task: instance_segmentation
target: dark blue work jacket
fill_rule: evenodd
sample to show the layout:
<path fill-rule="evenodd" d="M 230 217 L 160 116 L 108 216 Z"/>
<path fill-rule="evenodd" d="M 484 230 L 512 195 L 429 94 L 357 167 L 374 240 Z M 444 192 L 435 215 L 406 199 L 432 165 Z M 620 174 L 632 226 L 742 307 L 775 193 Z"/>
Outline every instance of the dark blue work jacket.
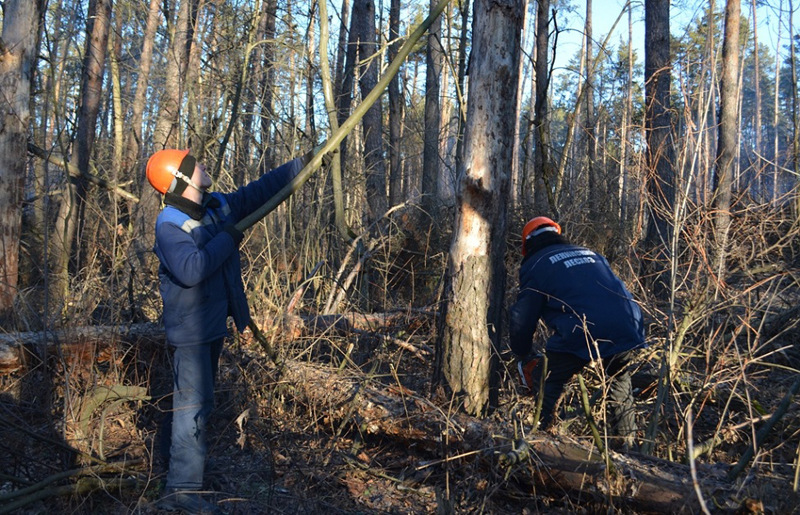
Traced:
<path fill-rule="evenodd" d="M 159 260 L 160 291 L 163 302 L 163 316 L 167 341 L 176 346 L 206 343 L 227 336 L 227 316 L 232 316 L 238 331 L 243 331 L 251 321 L 241 275 L 241 264 L 237 246 L 232 236 L 223 229 L 226 225 L 235 224 L 259 208 L 293 179 L 302 169 L 302 159 L 295 159 L 265 174 L 260 178 L 230 194 L 212 193 L 214 207 L 207 207 L 201 219 L 197 220 L 175 207 L 168 205 L 160 213 L 156 222 L 156 241 L 154 250 Z"/>
<path fill-rule="evenodd" d="M 644 343 L 644 326 L 640 309 L 620 279 L 615 275 L 604 257 L 586 248 L 569 244 L 555 244 L 543 248 L 525 260 L 521 266 L 518 298 L 510 312 L 510 345 L 516 355 L 525 356 L 531 352 L 532 339 L 540 317 L 553 332 L 546 345 L 548 351 L 571 353 L 584 359 L 607 357 L 636 347 Z"/>

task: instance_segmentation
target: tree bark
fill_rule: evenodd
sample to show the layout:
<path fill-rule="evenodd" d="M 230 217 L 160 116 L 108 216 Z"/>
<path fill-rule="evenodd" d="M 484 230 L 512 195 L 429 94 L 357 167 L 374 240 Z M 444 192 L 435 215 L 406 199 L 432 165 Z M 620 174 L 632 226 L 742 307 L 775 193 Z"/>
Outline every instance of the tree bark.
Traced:
<path fill-rule="evenodd" d="M 422 179 L 423 206 L 430 215 L 435 217 L 439 206 L 439 181 L 440 163 L 439 142 L 441 126 L 440 87 L 440 78 L 444 53 L 441 43 L 441 18 L 437 18 L 428 34 L 428 41 L 426 55 L 426 83 L 424 122 L 424 137 Z M 430 0 L 431 10 L 436 4 L 436 0 Z"/>
<path fill-rule="evenodd" d="M 180 133 L 181 106 L 184 88 L 184 79 L 188 61 L 190 44 L 193 37 L 193 20 L 192 15 L 196 13 L 195 5 L 198 0 L 180 0 L 176 22 L 168 24 L 171 28 L 166 67 L 166 77 L 159 104 L 159 113 L 152 136 L 154 151 L 185 145 Z M 137 225 L 135 231 L 138 235 L 135 241 L 139 248 L 138 253 L 145 252 L 152 247 L 154 240 L 154 221 L 160 205 L 160 194 L 149 185 L 146 177 L 142 176 L 142 192 L 136 215 Z"/>
<path fill-rule="evenodd" d="M 81 105 L 79 109 L 76 142 L 77 166 L 82 175 L 71 181 L 67 181 L 59 210 L 56 235 L 57 241 L 52 286 L 57 298 L 65 298 L 67 294 L 70 260 L 76 270 L 81 270 L 80 255 L 81 234 L 84 221 L 84 212 L 87 190 L 87 182 L 82 176 L 89 174 L 89 167 L 96 133 L 97 119 L 102 99 L 102 89 L 111 13 L 111 0 L 91 0 L 89 5 L 86 34 L 87 34 L 81 81 Z"/>
<path fill-rule="evenodd" d="M 364 149 L 364 161 L 366 177 L 367 210 L 366 225 L 370 226 L 386 212 L 388 201 L 386 193 L 386 170 L 383 156 L 382 103 L 377 102 L 369 108 L 363 119 Z M 362 98 L 366 98 L 378 82 L 379 61 L 373 58 L 377 49 L 375 25 L 375 6 L 373 0 L 356 0 L 353 4 L 353 30 L 357 32 L 359 61 L 368 63 L 361 72 L 359 84 Z"/>
<path fill-rule="evenodd" d="M 20 0 L 7 0 L 4 5 L 2 40 L 3 46 L 0 50 L 0 89 L 3 93 L 0 97 L 0 249 L 0 316 L 10 313 L 17 295 L 19 272 L 19 250 L 22 225 L 22 205 L 27 167 L 27 140 L 31 114 L 30 105 L 31 85 L 35 68 L 40 31 L 41 5 L 40 1 Z"/>
<path fill-rule="evenodd" d="M 596 138 L 596 119 L 594 107 L 594 66 L 592 65 L 594 56 L 593 47 L 592 20 L 592 0 L 586 0 L 586 15 L 584 32 L 585 42 L 585 60 L 586 80 L 584 128 L 586 151 L 586 167 L 588 190 L 587 192 L 590 220 L 598 220 L 602 183 L 597 177 L 596 154 L 597 145 Z"/>
<path fill-rule="evenodd" d="M 752 11 L 754 58 L 754 82 L 755 104 L 754 124 L 755 130 L 755 142 L 754 146 L 756 155 L 755 160 L 755 169 L 759 195 L 764 195 L 763 186 L 763 172 L 764 166 L 762 158 L 762 151 L 761 147 L 762 141 L 762 112 L 761 114 L 762 100 L 760 82 L 761 78 L 760 69 L 758 31 L 758 19 L 756 5 L 756 0 L 751 0 Z"/>
<path fill-rule="evenodd" d="M 404 100 L 400 85 L 400 77 L 395 75 L 389 85 L 388 91 L 389 99 L 389 205 L 393 206 L 402 202 L 402 190 L 403 186 L 401 141 L 402 135 L 403 104 Z M 400 22 L 401 0 L 391 0 L 389 16 L 389 38 L 388 59 L 390 63 L 395 58 L 400 47 Z"/>
<path fill-rule="evenodd" d="M 464 132 L 466 121 L 466 107 L 464 97 L 466 93 L 465 88 L 466 67 L 467 55 L 467 42 L 469 25 L 468 23 L 471 0 L 460 0 L 459 4 L 461 16 L 461 31 L 459 40 L 458 59 L 457 81 L 459 110 L 458 123 L 457 142 L 455 156 L 455 168 L 457 174 L 463 167 Z"/>
<path fill-rule="evenodd" d="M 158 27 L 160 15 L 159 0 L 150 0 L 142 42 L 142 46 L 137 74 L 136 89 L 131 107 L 131 115 L 126 147 L 126 152 L 123 162 L 123 170 L 133 170 L 136 162 L 141 157 L 141 153 L 143 141 L 142 137 L 143 115 L 145 109 L 156 31 Z"/>
<path fill-rule="evenodd" d="M 497 395 L 495 371 L 500 339 L 501 315 L 506 276 L 504 262 L 507 216 L 507 200 L 509 193 L 515 113 L 515 91 L 519 67 L 522 11 L 522 2 L 518 0 L 493 1 L 479 0 L 474 3 L 473 48 L 470 69 L 467 124 L 465 136 L 465 169 L 459 172 L 458 207 L 454 233 L 449 255 L 442 312 L 437 338 L 437 381 L 446 381 L 446 386 L 459 397 L 467 413 L 483 416 L 496 404 Z"/>
<path fill-rule="evenodd" d="M 777 205 L 778 199 L 778 184 L 780 175 L 779 154 L 780 156 L 779 143 L 780 99 L 780 86 L 781 64 L 780 54 L 783 1 L 781 0 L 779 7 L 778 26 L 776 41 L 775 74 L 774 100 L 773 111 L 773 173 L 772 202 Z"/>
<path fill-rule="evenodd" d="M 633 61 L 632 12 L 632 6 L 628 4 L 628 54 L 626 86 L 626 97 L 623 112 L 622 125 L 620 129 L 620 158 L 618 184 L 618 194 L 619 210 L 618 215 L 622 234 L 626 234 L 625 230 L 627 213 L 628 158 L 629 132 L 631 123 L 631 119 L 633 92 L 633 71 L 634 65 Z"/>
<path fill-rule="evenodd" d="M 647 148 L 646 182 L 650 212 L 645 240 L 645 250 L 648 255 L 644 273 L 646 282 L 653 285 L 654 293 L 663 297 L 669 290 L 669 262 L 673 228 L 671 217 L 674 201 L 674 187 L 672 124 L 670 90 L 671 74 L 669 21 L 670 11 L 669 0 L 645 0 L 645 68 L 646 102 L 645 125 Z"/>
<path fill-rule="evenodd" d="M 554 179 L 552 159 L 550 154 L 551 148 L 549 128 L 549 117 L 548 94 L 550 80 L 548 62 L 550 0 L 537 0 L 536 63 L 535 67 L 536 83 L 535 109 L 534 124 L 535 150 L 534 211 L 538 214 L 548 214 L 556 216 L 554 196 L 559 193 L 551 190 Z"/>
<path fill-rule="evenodd" d="M 715 261 L 716 285 L 724 280 L 726 273 L 725 266 L 729 232 L 731 221 L 731 210 L 733 167 L 738 145 L 737 139 L 738 129 L 737 123 L 739 56 L 740 0 L 727 0 L 725 14 L 725 29 L 723 42 L 722 73 L 720 84 L 720 117 L 714 190 L 715 190 L 714 202 L 716 214 L 715 221 Z"/>

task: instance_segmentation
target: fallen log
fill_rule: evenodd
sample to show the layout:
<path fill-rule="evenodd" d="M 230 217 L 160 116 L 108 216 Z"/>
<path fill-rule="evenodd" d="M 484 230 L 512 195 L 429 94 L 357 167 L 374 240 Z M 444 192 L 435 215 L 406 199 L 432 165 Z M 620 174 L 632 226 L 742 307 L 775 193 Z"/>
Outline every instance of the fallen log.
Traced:
<path fill-rule="evenodd" d="M 119 341 L 140 341 L 145 340 L 164 341 L 164 328 L 152 323 L 138 323 L 125 326 L 88 326 L 61 328 L 48 331 L 40 331 L 0 334 L 0 374 L 9 373 L 21 369 L 26 361 L 26 352 L 38 354 L 53 352 L 57 345 L 61 345 L 66 358 L 83 359 L 89 354 L 96 356 L 102 356 L 102 348 L 108 347 Z"/>
<path fill-rule="evenodd" d="M 498 467 L 499 458 L 512 450 L 510 428 L 488 420 L 481 420 L 459 413 L 447 413 L 428 400 L 401 386 L 382 386 L 364 380 L 359 381 L 340 372 L 299 362 L 294 362 L 282 370 L 281 382 L 290 384 L 296 399 L 314 407 L 313 411 L 321 414 L 320 423 L 336 434 L 349 427 L 362 433 L 394 439 L 403 445 L 433 453 L 440 452 L 446 439 L 452 458 L 443 457 L 437 462 L 474 457 L 489 462 L 489 466 Z M 688 466 L 641 455 L 625 455 L 611 453 L 617 474 L 612 478 L 604 461 L 593 448 L 568 439 L 556 438 L 544 433 L 537 433 L 534 438 L 524 442 L 532 466 L 514 469 L 514 474 L 552 492 L 570 495 L 576 499 L 610 501 L 617 507 L 624 506 L 635 509 L 667 513 L 696 512 L 699 508 Z M 700 484 L 704 492 L 720 492 L 727 488 L 716 467 L 700 467 Z"/>
<path fill-rule="evenodd" d="M 153 323 L 137 323 L 128 325 L 112 326 L 85 326 L 62 328 L 51 330 L 0 334 L 0 374 L 7 374 L 21 369 L 26 361 L 25 348 L 40 356 L 46 348 L 49 354 L 60 343 L 66 355 L 84 360 L 119 341 L 137 341 L 148 340 L 162 343 L 165 337 L 163 327 Z M 432 355 L 432 349 L 424 345 L 413 344 L 403 339 L 379 334 L 391 330 L 401 330 L 409 334 L 416 332 L 424 325 L 433 321 L 433 313 L 417 310 L 370 314 L 352 313 L 325 315 L 287 315 L 259 320 L 259 325 L 263 332 L 271 336 L 276 335 L 283 339 L 290 339 L 328 334 L 344 335 L 351 334 L 374 334 L 384 337 L 387 342 L 406 349 L 418 357 Z"/>

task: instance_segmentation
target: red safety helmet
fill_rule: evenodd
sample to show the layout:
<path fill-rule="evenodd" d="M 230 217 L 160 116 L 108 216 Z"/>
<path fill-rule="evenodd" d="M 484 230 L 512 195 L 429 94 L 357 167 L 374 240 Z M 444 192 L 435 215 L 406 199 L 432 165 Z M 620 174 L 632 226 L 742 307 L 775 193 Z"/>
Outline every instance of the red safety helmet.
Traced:
<path fill-rule="evenodd" d="M 549 230 L 554 230 L 557 234 L 561 234 L 561 226 L 548 217 L 540 216 L 534 218 L 527 222 L 522 231 L 522 255 L 526 256 L 526 243 L 527 239 L 537 235 L 537 230 L 547 227 L 554 228 Z"/>
<path fill-rule="evenodd" d="M 175 190 L 178 178 L 199 190 L 199 189 L 191 180 L 195 163 L 195 159 L 188 155 L 191 150 L 165 149 L 156 152 L 149 158 L 146 169 L 146 173 L 148 180 L 152 186 L 162 194 Z"/>

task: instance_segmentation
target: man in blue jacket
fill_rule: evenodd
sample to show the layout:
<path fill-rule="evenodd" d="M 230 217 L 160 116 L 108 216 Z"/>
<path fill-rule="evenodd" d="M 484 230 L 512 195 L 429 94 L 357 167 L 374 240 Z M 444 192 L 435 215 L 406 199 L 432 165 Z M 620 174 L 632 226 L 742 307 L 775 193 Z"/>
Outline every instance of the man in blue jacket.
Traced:
<path fill-rule="evenodd" d="M 293 179 L 311 158 L 313 153 L 289 162 L 230 194 L 207 192 L 212 183 L 204 165 L 200 163 L 186 150 L 166 149 L 153 154 L 147 164 L 147 177 L 152 186 L 164 195 L 165 206 L 157 218 L 155 252 L 159 260 L 160 291 L 163 302 L 163 318 L 168 342 L 174 349 L 173 367 L 174 385 L 169 464 L 165 495 L 159 503 L 161 508 L 192 513 L 219 513 L 218 507 L 200 496 L 207 450 L 206 425 L 213 406 L 214 383 L 224 338 L 228 334 L 227 319 L 231 315 L 238 331 L 243 331 L 251 321 L 241 276 L 239 247 L 244 235 L 234 227 L 236 223 L 259 208 Z"/>
<path fill-rule="evenodd" d="M 510 347 L 519 359 L 520 378 L 534 395 L 539 393 L 543 361 L 532 356 L 532 338 L 541 318 L 553 332 L 546 345 L 545 354 L 547 363 L 540 420 L 541 427 L 546 428 L 552 423 L 554 408 L 568 381 L 593 360 L 602 360 L 606 376 L 609 380 L 609 403 L 612 425 L 627 447 L 633 444 L 636 428 L 630 377 L 627 369 L 632 357 L 632 350 L 644 344 L 644 329 L 641 311 L 620 279 L 614 274 L 605 258 L 591 250 L 571 244 L 561 233 L 560 225 L 546 217 L 536 217 L 528 222 L 524 228 L 518 299 L 510 310 Z"/>

